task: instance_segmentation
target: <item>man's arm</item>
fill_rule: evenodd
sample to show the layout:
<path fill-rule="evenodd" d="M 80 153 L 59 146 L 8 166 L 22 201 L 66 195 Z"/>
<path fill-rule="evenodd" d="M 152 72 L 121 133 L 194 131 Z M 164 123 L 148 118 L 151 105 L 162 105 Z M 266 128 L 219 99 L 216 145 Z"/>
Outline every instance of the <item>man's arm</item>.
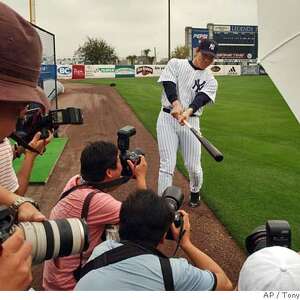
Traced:
<path fill-rule="evenodd" d="M 35 221 L 37 222 L 42 221 L 46 219 L 44 215 L 39 212 L 31 203 L 27 202 L 26 202 L 19 206 L 18 211 L 18 220 L 21 221 Z M 13 205 L 17 200 L 17 197 L 22 197 L 11 192 L 0 186 L 0 205 L 4 205 L 9 206 Z"/>
<path fill-rule="evenodd" d="M 174 82 L 170 81 L 163 81 L 163 84 L 164 90 L 168 100 L 172 106 L 173 107 L 171 113 L 172 116 L 177 119 L 179 115 L 181 115 L 183 108 L 181 103 L 178 99 L 177 92 L 176 84 Z"/>
<path fill-rule="evenodd" d="M 24 160 L 20 169 L 17 175 L 19 186 L 15 193 L 19 195 L 24 196 L 28 188 L 29 181 L 34 162 L 38 154 L 39 153 L 31 152 L 30 150 L 26 150 Z M 41 134 L 40 132 L 36 133 L 32 140 L 29 144 L 31 147 L 35 149 L 42 155 L 44 151 L 47 144 L 49 143 L 53 136 L 51 132 L 49 130 L 49 136 L 46 140 L 40 139 Z"/>
<path fill-rule="evenodd" d="M 208 270 L 216 275 L 217 283 L 216 290 L 232 290 L 233 288 L 232 284 L 230 280 L 220 266 L 216 262 L 203 252 L 193 245 L 190 239 L 190 226 L 188 214 L 184 211 L 180 210 L 183 216 L 184 228 L 185 232 L 180 242 L 180 246 L 185 253 L 191 260 L 196 267 L 203 270 Z M 175 240 L 177 240 L 179 235 L 179 230 L 172 223 L 172 232 Z"/>

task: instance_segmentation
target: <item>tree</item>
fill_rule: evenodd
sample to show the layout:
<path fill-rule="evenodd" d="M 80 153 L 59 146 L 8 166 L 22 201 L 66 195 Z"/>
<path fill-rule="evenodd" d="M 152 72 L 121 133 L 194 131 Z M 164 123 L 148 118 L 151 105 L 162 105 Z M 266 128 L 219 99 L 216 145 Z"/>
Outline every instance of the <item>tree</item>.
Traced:
<path fill-rule="evenodd" d="M 136 55 L 130 55 L 125 58 L 128 60 L 129 60 L 131 65 L 134 65 L 136 61 L 137 57 Z"/>
<path fill-rule="evenodd" d="M 75 55 L 75 56 L 82 57 L 85 64 L 115 64 L 115 63 L 118 58 L 115 53 L 115 48 L 114 48 L 110 46 L 102 39 L 92 38 L 88 37 L 86 42 L 76 50 Z"/>
<path fill-rule="evenodd" d="M 174 58 L 178 58 L 182 59 L 190 57 L 189 56 L 189 48 L 185 46 L 177 46 L 173 52 L 172 53 L 172 57 Z"/>
<path fill-rule="evenodd" d="M 151 51 L 150 49 L 144 49 L 143 52 L 146 57 L 148 57 L 148 56 Z"/>

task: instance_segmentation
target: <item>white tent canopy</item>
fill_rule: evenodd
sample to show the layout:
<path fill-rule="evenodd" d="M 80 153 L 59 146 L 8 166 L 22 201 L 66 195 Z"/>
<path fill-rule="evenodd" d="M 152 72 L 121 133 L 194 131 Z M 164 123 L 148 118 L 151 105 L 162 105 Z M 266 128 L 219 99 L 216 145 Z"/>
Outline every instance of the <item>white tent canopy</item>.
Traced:
<path fill-rule="evenodd" d="M 300 15 L 300 0 L 258 0 L 258 51 L 259 61 L 263 66 L 286 101 L 300 124 Z"/>

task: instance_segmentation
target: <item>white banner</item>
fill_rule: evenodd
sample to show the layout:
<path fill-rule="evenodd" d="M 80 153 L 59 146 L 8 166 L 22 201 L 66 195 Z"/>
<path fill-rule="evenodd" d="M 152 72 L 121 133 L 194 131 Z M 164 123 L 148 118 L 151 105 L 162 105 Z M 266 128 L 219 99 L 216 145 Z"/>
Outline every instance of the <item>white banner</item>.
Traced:
<path fill-rule="evenodd" d="M 135 77 L 152 77 L 156 76 L 156 77 L 160 76 L 162 72 L 165 67 L 165 65 L 135 65 Z"/>
<path fill-rule="evenodd" d="M 72 65 L 57 65 L 57 78 L 60 79 L 72 79 Z"/>
<path fill-rule="evenodd" d="M 115 65 L 86 65 L 85 68 L 85 78 L 115 78 Z"/>
<path fill-rule="evenodd" d="M 241 75 L 241 66 L 239 65 L 211 65 L 213 66 L 209 66 L 208 70 L 215 76 L 222 75 Z"/>

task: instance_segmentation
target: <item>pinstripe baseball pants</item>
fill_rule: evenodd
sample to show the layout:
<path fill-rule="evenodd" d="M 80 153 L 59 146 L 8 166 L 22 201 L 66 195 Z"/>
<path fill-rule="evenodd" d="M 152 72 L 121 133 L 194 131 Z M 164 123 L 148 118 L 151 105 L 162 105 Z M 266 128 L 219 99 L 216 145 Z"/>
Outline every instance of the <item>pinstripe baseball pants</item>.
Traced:
<path fill-rule="evenodd" d="M 157 136 L 160 158 L 160 163 L 158 183 L 158 194 L 161 195 L 166 188 L 172 185 L 172 181 L 176 164 L 177 153 L 178 147 L 179 147 L 183 156 L 184 162 L 189 174 L 190 186 L 190 191 L 195 193 L 200 191 L 203 181 L 203 172 L 201 166 L 201 145 L 186 126 L 181 126 L 175 118 L 171 116 L 171 114 L 161 111 L 158 117 L 157 124 Z M 194 128 L 199 129 L 200 123 L 199 117 L 190 117 L 189 122 Z"/>

